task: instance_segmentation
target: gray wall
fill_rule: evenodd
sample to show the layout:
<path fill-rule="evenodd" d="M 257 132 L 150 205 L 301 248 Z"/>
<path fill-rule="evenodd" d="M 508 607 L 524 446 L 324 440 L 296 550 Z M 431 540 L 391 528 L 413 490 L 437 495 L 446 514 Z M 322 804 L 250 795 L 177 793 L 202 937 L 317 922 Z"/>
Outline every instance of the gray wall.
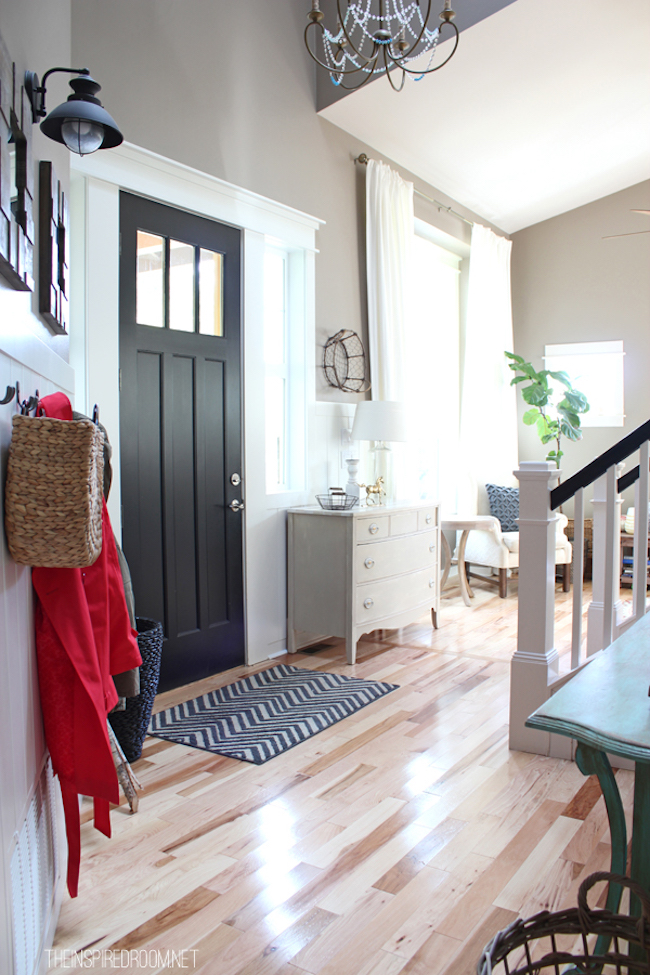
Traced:
<path fill-rule="evenodd" d="M 318 357 L 327 338 L 342 328 L 351 328 L 366 337 L 364 195 L 365 169 L 352 161 L 362 150 L 378 159 L 380 155 L 315 114 L 316 68 L 304 48 L 303 33 L 308 0 L 238 0 L 193 0 L 181 3 L 170 0 L 72 0 L 72 43 L 74 60 L 89 66 L 103 86 L 103 101 L 122 129 L 126 140 L 328 221 L 318 234 L 316 272 L 316 344 Z M 418 199 L 415 213 L 461 239 L 466 239 L 467 225 Z M 329 387 L 318 369 L 316 399 L 358 399 Z M 419 188 L 465 213 L 470 213 L 418 179 Z"/>
<path fill-rule="evenodd" d="M 40 79 L 48 69 L 55 66 L 70 66 L 70 0 L 7 0 L 2 0 L 0 11 L 0 30 L 11 58 L 16 64 L 16 77 L 21 82 L 26 70 L 36 71 Z M 36 188 L 38 184 L 38 160 L 45 159 L 53 161 L 56 172 L 66 191 L 69 185 L 69 151 L 41 134 L 38 125 L 33 125 L 32 132 Z M 38 298 L 35 293 L 30 300 L 31 315 L 22 321 L 22 328 L 28 327 L 43 342 L 67 360 L 68 354 L 68 336 L 54 336 L 38 316 Z M 68 76 L 61 74 L 51 76 L 47 84 L 46 105 L 48 112 L 66 100 L 71 91 L 68 85 Z M 38 278 L 38 247 L 35 249 L 35 277 Z M 33 211 L 38 230 L 38 204 L 36 199 Z M 0 276 L 0 288 L 5 286 Z M 0 315 L 2 312 L 2 303 L 0 298 Z"/>
<path fill-rule="evenodd" d="M 630 211 L 635 208 L 650 208 L 650 180 L 513 234 L 512 268 L 515 351 L 541 369 L 544 344 L 623 339 L 625 352 L 625 426 L 621 428 L 586 428 L 581 442 L 566 445 L 562 466 L 566 478 L 650 418 L 650 235 L 637 232 L 650 229 L 650 218 Z M 520 460 L 540 460 L 546 455 L 533 430 L 520 424 Z M 621 232 L 635 235 L 603 240 L 604 236 Z M 518 395 L 520 415 L 524 408 Z"/>

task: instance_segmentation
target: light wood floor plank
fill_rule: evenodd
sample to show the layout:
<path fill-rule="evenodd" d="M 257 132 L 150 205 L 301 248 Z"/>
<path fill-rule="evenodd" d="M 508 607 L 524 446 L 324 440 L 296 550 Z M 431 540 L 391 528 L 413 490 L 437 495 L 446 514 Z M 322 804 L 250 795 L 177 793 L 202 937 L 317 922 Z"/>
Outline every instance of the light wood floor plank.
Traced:
<path fill-rule="evenodd" d="M 90 804 L 83 805 L 80 898 L 64 901 L 55 940 L 56 948 L 78 949 L 87 946 L 198 952 L 195 973 L 203 975 L 473 975 L 482 945 L 519 915 L 574 905 L 580 881 L 591 872 L 608 867 L 611 850 L 604 804 L 596 780 L 586 780 L 573 763 L 508 751 L 507 741 L 509 664 L 516 642 L 516 578 L 505 601 L 477 582 L 472 608 L 465 607 L 457 589 L 443 593 L 440 630 L 433 631 L 427 617 L 408 627 L 369 634 L 359 642 L 357 665 L 348 668 L 342 640 L 330 640 L 325 650 L 236 669 L 157 697 L 156 711 L 285 661 L 297 667 L 393 682 L 400 689 L 259 768 L 150 737 L 135 768 L 145 787 L 138 814 L 132 817 L 124 805 L 112 812 L 113 837 L 110 841 L 92 829 Z M 565 667 L 569 646 L 571 594 L 558 594 L 556 640 Z M 630 828 L 633 773 L 619 770 L 616 775 Z M 155 967 L 137 969 L 145 975 L 162 975 Z"/>

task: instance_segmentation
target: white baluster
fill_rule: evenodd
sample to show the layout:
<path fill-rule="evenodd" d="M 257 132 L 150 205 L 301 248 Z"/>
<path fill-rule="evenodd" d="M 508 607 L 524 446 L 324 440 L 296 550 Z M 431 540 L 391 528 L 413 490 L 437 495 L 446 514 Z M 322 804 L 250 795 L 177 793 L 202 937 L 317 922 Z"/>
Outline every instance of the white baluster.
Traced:
<path fill-rule="evenodd" d="M 646 611 L 646 596 L 648 568 L 647 564 L 648 546 L 648 509 L 649 463 L 650 446 L 647 441 L 639 448 L 639 477 L 635 486 L 635 524 L 633 590 L 634 615 L 636 619 L 641 619 Z"/>
<path fill-rule="evenodd" d="M 594 482 L 593 513 L 592 601 L 588 610 L 587 655 L 591 656 L 612 643 L 614 626 L 620 605 L 619 594 L 620 570 L 620 521 L 621 499 L 616 490 L 616 482 L 623 465 L 615 465 Z"/>
<path fill-rule="evenodd" d="M 574 506 L 573 572 L 573 600 L 572 633 L 571 666 L 572 670 L 579 666 L 581 659 L 582 631 L 582 615 L 584 568 L 584 488 L 579 488 L 575 495 Z"/>

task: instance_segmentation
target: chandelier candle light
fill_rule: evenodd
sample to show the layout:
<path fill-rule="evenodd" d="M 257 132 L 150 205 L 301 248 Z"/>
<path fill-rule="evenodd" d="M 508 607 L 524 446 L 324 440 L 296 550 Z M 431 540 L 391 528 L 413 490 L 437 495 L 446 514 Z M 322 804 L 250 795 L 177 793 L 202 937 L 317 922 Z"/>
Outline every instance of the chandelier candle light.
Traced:
<path fill-rule="evenodd" d="M 453 21 L 455 14 L 450 5 L 451 0 L 444 0 L 444 10 L 439 14 L 440 26 L 429 25 L 432 12 L 432 0 L 353 0 L 342 10 L 342 0 L 336 0 L 338 18 L 337 29 L 333 32 L 323 25 L 324 15 L 320 8 L 320 0 L 312 0 L 312 8 L 308 15 L 309 22 L 305 30 L 305 42 L 310 55 L 322 67 L 329 71 L 332 82 L 345 90 L 354 90 L 364 85 L 376 75 L 385 73 L 394 91 L 402 91 L 407 74 L 417 81 L 445 65 L 452 57 L 458 47 L 459 31 Z M 443 62 L 433 64 L 443 27 L 451 28 L 450 38 L 456 36 L 453 48 Z M 322 39 L 324 61 L 315 51 L 315 36 L 319 31 Z M 390 73 L 396 70 L 399 80 L 395 81 Z M 407 66 L 416 59 L 421 59 L 416 66 Z"/>

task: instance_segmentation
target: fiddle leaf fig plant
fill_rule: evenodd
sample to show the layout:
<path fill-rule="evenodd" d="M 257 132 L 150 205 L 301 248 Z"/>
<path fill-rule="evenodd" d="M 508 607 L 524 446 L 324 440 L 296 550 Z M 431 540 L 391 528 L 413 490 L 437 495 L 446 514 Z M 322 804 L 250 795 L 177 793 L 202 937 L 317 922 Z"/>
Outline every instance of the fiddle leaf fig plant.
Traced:
<path fill-rule="evenodd" d="M 545 459 L 556 464 L 558 469 L 564 452 L 561 449 L 561 440 L 563 436 L 572 441 L 579 441 L 582 437 L 580 415 L 589 411 L 589 404 L 584 394 L 575 389 L 567 373 L 563 371 L 535 370 L 531 363 L 516 354 L 506 351 L 505 356 L 512 361 L 507 364 L 515 374 L 510 385 L 528 384 L 521 387 L 522 398 L 530 407 L 523 415 L 524 424 L 535 427 L 542 444 L 555 443 L 555 448 L 550 450 Z M 562 397 L 558 403 L 553 401 L 554 388 L 549 384 L 549 378 L 562 384 L 564 388 Z"/>

